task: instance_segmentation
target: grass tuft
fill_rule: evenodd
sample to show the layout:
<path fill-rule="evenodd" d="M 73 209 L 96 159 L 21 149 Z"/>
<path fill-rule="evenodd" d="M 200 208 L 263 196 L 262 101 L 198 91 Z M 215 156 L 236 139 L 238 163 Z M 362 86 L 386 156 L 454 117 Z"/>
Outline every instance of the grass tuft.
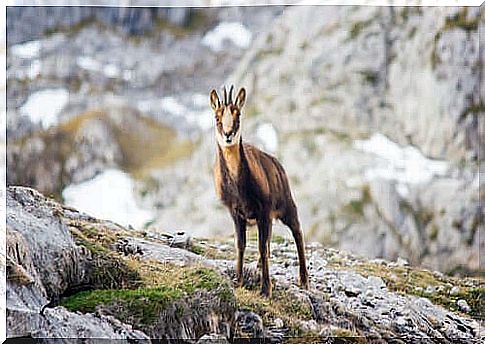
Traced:
<path fill-rule="evenodd" d="M 307 321 L 312 319 L 311 309 L 309 304 L 285 291 L 277 289 L 273 290 L 273 295 L 271 300 L 261 296 L 259 290 L 250 290 L 243 288 L 238 288 L 235 292 L 238 309 L 253 311 L 261 316 L 265 326 L 270 326 L 274 319 L 278 318 L 282 319 L 284 323 L 290 330 L 289 336 L 302 335 L 301 331 L 298 325 L 299 321 Z"/>

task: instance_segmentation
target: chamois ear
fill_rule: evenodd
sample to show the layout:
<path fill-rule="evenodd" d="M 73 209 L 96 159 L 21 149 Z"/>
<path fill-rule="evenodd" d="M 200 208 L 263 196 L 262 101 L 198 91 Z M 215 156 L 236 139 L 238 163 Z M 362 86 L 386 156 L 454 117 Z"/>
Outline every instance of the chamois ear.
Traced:
<path fill-rule="evenodd" d="M 217 93 L 215 89 L 211 89 L 213 90 L 210 93 L 210 102 L 211 106 L 214 111 L 220 107 L 220 102 Z"/>
<path fill-rule="evenodd" d="M 246 98 L 246 92 L 244 87 L 240 89 L 236 97 L 235 101 L 235 105 L 240 109 L 242 108 L 245 102 Z"/>

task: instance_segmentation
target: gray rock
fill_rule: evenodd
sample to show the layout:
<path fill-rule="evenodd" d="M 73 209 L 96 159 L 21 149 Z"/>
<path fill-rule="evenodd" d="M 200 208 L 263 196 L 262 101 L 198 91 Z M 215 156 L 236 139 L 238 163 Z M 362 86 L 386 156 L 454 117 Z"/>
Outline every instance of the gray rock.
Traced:
<path fill-rule="evenodd" d="M 457 301 L 457 305 L 461 311 L 465 313 L 469 313 L 471 310 L 470 306 L 468 304 L 465 299 L 461 299 Z"/>
<path fill-rule="evenodd" d="M 253 312 L 245 310 L 239 310 L 236 315 L 236 321 L 238 325 L 242 332 L 248 335 L 253 338 L 260 338 L 264 336 L 263 327 L 263 323 L 261 317 L 257 314 Z"/>
<path fill-rule="evenodd" d="M 46 198 L 36 191 L 31 189 L 16 187 L 9 187 L 7 194 L 7 225 L 9 229 L 9 241 L 10 245 L 8 251 L 10 258 L 25 269 L 34 279 L 39 288 L 45 289 L 45 297 L 54 299 L 73 286 L 83 284 L 88 278 L 89 257 L 84 249 L 76 245 L 67 226 L 61 219 L 62 206 Z"/>
<path fill-rule="evenodd" d="M 42 315 L 35 313 L 23 312 L 7 308 L 7 327 L 10 332 L 6 336 L 29 335 L 35 338 L 42 338 L 47 341 L 51 340 L 57 343 L 70 343 L 75 338 L 85 338 L 88 343 L 95 343 L 100 340 L 136 340 L 149 341 L 149 337 L 141 331 L 135 330 L 129 325 L 121 323 L 120 321 L 110 316 L 74 313 L 68 311 L 62 307 L 46 308 Z"/>
<path fill-rule="evenodd" d="M 407 260 L 400 257 L 399 256 L 396 262 L 397 266 L 405 267 L 403 266 L 409 266 L 409 262 Z"/>
<path fill-rule="evenodd" d="M 228 344 L 229 342 L 225 336 L 218 334 L 207 334 L 203 336 L 197 341 L 197 344 L 210 344 L 214 343 L 223 344 Z"/>
<path fill-rule="evenodd" d="M 453 286 L 450 291 L 450 293 L 449 291 L 450 295 L 455 295 L 459 294 L 460 290 L 461 289 L 457 286 Z"/>

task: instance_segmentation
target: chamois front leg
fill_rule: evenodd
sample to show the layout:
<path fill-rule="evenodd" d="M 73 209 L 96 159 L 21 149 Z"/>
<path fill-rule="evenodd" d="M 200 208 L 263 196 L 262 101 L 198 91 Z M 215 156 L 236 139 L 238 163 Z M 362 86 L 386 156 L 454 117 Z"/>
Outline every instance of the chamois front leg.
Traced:
<path fill-rule="evenodd" d="M 269 272 L 269 255 L 268 244 L 270 239 L 271 227 L 271 221 L 268 213 L 260 217 L 257 222 L 258 224 L 258 243 L 260 256 L 262 275 L 261 290 L 261 294 L 266 297 L 271 297 L 272 288 L 271 283 Z"/>
<path fill-rule="evenodd" d="M 244 281 L 243 274 L 244 253 L 246 245 L 246 223 L 245 219 L 244 219 L 239 216 L 235 215 L 233 218 L 235 226 L 236 238 L 236 252 L 237 250 L 236 273 L 237 284 L 239 287 L 243 286 Z"/>

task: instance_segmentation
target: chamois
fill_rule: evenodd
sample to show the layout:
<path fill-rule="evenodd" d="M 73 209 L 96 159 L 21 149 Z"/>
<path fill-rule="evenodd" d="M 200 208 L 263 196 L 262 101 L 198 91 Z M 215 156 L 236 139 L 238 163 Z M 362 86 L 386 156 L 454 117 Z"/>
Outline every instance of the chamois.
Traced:
<path fill-rule="evenodd" d="M 220 101 L 217 92 L 213 89 L 210 93 L 210 103 L 215 115 L 215 132 L 217 144 L 217 152 L 215 165 L 213 169 L 216 192 L 230 213 L 235 225 L 237 254 L 236 269 L 237 284 L 242 287 L 243 281 L 243 263 L 246 244 L 246 225 L 257 223 L 258 229 L 258 244 L 260 256 L 260 265 L 262 272 L 261 294 L 267 297 L 271 296 L 271 283 L 269 273 L 270 242 L 272 231 L 272 219 L 279 219 L 291 230 L 297 247 L 299 262 L 300 284 L 303 288 L 308 289 L 308 274 L 306 266 L 303 235 L 298 218 L 297 209 L 292 197 L 287 176 L 281 164 L 272 156 L 242 141 L 241 132 L 241 110 L 246 100 L 246 92 L 244 88 L 240 89 L 234 101 L 232 99 L 233 85 L 228 94 L 224 86 L 224 100 Z"/>

